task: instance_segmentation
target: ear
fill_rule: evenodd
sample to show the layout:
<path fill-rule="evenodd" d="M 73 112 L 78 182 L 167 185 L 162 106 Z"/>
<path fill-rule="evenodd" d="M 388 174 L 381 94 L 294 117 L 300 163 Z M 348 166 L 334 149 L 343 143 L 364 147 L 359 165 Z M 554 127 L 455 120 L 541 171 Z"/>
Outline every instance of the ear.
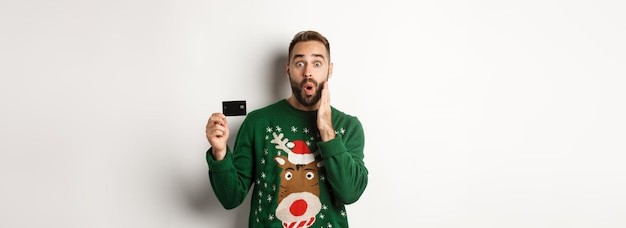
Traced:
<path fill-rule="evenodd" d="M 287 76 L 289 77 L 290 73 L 289 67 L 289 63 L 286 63 L 285 66 L 285 71 Z"/>
<path fill-rule="evenodd" d="M 278 157 L 274 157 L 274 159 L 278 165 L 282 167 L 284 165 L 285 165 L 287 160 L 286 157 L 282 156 L 276 156 Z"/>
<path fill-rule="evenodd" d="M 331 62 L 329 65 L 328 75 L 328 79 L 330 79 L 332 77 L 333 71 L 333 65 L 335 65 Z"/>

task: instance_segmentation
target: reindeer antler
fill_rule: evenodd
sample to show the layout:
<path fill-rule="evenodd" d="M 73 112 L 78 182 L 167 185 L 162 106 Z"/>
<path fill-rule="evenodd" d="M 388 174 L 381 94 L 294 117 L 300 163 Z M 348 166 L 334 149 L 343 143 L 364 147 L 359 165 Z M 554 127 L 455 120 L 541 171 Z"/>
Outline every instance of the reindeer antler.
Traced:
<path fill-rule="evenodd" d="M 287 144 L 289 140 L 287 138 L 283 139 L 284 136 L 283 133 L 278 134 L 278 135 L 274 132 L 272 133 L 274 138 L 269 142 L 276 144 L 276 149 L 280 149 L 288 153 L 293 152 L 287 147 L 286 143 Z"/>

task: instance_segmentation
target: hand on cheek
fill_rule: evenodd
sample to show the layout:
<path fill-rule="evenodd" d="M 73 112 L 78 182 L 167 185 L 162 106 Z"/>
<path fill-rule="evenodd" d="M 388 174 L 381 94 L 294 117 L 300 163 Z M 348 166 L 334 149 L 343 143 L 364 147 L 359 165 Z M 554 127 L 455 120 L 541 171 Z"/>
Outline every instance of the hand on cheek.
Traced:
<path fill-rule="evenodd" d="M 328 86 L 328 82 L 325 81 L 321 90 L 322 95 L 320 101 L 320 105 L 318 110 L 317 123 L 323 143 L 324 142 L 331 140 L 335 138 L 335 133 L 334 129 L 332 125 L 331 108 L 330 103 L 330 98 Z"/>

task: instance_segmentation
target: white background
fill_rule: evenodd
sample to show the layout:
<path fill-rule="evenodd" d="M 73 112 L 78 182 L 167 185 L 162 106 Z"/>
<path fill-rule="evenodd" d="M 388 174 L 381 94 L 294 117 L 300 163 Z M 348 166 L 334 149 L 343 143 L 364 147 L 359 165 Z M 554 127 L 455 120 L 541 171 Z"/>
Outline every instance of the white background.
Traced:
<path fill-rule="evenodd" d="M 209 145 L 204 136 L 205 121 L 212 112 L 221 112 L 221 100 L 247 100 L 248 109 L 259 108 L 290 95 L 284 70 L 288 43 L 296 32 L 310 28 L 321 32 L 330 39 L 335 72 L 330 82 L 332 105 L 361 119 L 366 133 L 365 162 L 370 172 L 368 188 L 360 200 L 347 208 L 352 227 L 626 227 L 626 78 L 626 4 L 622 1 L 556 1 L 340 1 L 174 1 L 170 0 L 82 1 L 0 1 L 0 227 L 246 227 L 249 202 L 229 212 L 219 205 L 210 187 L 204 157 Z M 235 116 L 230 121 L 233 133 L 243 119 Z"/>

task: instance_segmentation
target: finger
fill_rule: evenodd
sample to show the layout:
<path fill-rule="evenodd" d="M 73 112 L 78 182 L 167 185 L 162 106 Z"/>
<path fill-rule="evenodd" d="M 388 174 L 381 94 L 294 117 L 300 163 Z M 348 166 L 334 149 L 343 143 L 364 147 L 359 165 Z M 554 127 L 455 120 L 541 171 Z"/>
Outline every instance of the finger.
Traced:
<path fill-rule="evenodd" d="M 223 119 L 223 117 L 218 114 L 220 113 L 214 113 L 210 116 L 209 121 L 210 122 L 221 121 L 225 119 L 224 117 Z"/>
<path fill-rule="evenodd" d="M 226 126 L 220 125 L 211 125 L 208 129 L 207 127 L 207 131 L 213 131 L 218 130 L 224 133 L 227 133 L 228 132 L 228 128 Z"/>
<path fill-rule="evenodd" d="M 209 135 L 215 137 L 219 137 L 217 138 L 224 136 L 225 134 L 225 132 L 221 129 L 212 129 L 211 131 L 210 129 Z"/>
<path fill-rule="evenodd" d="M 211 118 L 218 118 L 225 119 L 226 117 L 224 114 L 220 113 L 212 113 Z"/>
<path fill-rule="evenodd" d="M 226 116 L 222 113 L 214 113 L 211 115 L 221 119 L 226 120 Z"/>
<path fill-rule="evenodd" d="M 219 130 L 214 130 L 210 132 L 207 137 L 210 144 L 215 145 L 215 143 L 219 143 L 225 139 L 227 138 L 227 136 L 223 131 Z"/>
<path fill-rule="evenodd" d="M 225 115 L 224 115 L 220 113 L 214 113 L 209 119 L 207 126 L 208 125 L 216 125 L 227 126 L 227 121 Z"/>

